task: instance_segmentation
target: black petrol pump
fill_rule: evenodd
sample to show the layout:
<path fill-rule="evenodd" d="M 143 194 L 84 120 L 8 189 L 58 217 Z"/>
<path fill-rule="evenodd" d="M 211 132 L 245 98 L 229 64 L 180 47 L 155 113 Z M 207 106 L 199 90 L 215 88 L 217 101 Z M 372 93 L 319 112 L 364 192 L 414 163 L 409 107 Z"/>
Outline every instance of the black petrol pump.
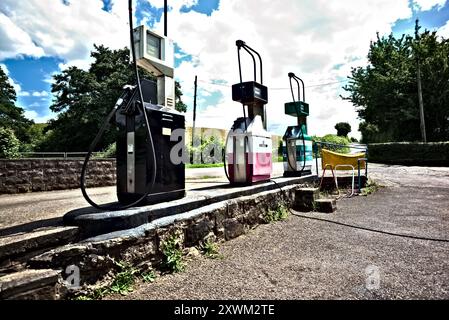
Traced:
<path fill-rule="evenodd" d="M 96 208 L 104 210 L 119 210 L 128 208 L 136 205 L 162 202 L 182 198 L 185 194 L 185 166 L 183 157 L 185 132 L 185 120 L 183 115 L 175 110 L 174 57 L 174 43 L 166 37 L 153 32 L 143 26 L 133 29 L 132 0 L 129 0 L 129 14 L 131 49 L 137 85 L 133 86 L 126 86 L 121 96 L 112 110 L 107 117 L 102 127 L 90 147 L 84 162 L 81 177 L 81 188 L 83 195 L 89 204 Z M 85 189 L 86 171 L 89 160 L 99 140 L 114 117 L 118 130 L 116 154 L 117 164 L 117 196 L 121 206 L 110 206 L 98 205 L 89 198 Z M 138 65 L 152 73 L 156 77 L 156 81 L 144 79 L 140 80 L 138 69 Z"/>

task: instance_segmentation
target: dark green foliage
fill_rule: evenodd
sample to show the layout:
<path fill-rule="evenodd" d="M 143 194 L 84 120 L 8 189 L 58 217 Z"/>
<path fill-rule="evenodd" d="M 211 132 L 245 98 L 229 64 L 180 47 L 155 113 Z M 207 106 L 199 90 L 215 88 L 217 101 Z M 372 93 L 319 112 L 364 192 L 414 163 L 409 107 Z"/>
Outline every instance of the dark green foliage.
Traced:
<path fill-rule="evenodd" d="M 423 144 L 425 143 L 410 143 L 404 142 L 402 143 L 393 143 L 371 144 L 368 145 L 368 156 L 369 162 L 392 164 L 415 165 L 444 166 L 449 166 L 449 142 L 431 143 Z"/>
<path fill-rule="evenodd" d="M 417 86 L 417 62 L 419 58 L 422 74 L 423 95 L 427 137 L 429 141 L 444 141 L 449 140 L 449 41 L 440 37 L 434 32 L 425 31 L 415 37 L 411 36 L 404 36 L 397 38 L 392 35 L 385 37 L 377 37 L 377 41 L 371 43 L 370 50 L 368 55 L 369 66 L 354 68 L 350 77 L 350 83 L 344 88 L 350 95 L 343 98 L 352 102 L 356 108 L 361 121 L 359 129 L 362 133 L 362 142 L 421 141 Z"/>
<path fill-rule="evenodd" d="M 20 142 L 16 137 L 14 133 L 11 129 L 7 128 L 0 127 L 0 158 L 7 158 L 5 159 L 18 158 L 20 155 L 19 151 L 20 143 Z"/>
<path fill-rule="evenodd" d="M 195 136 L 195 147 L 192 147 L 190 142 L 187 147 L 189 153 L 192 157 L 192 163 L 197 164 L 213 164 L 222 163 L 222 157 L 221 153 L 225 146 L 225 142 L 220 136 L 212 135 L 201 135 L 201 137 Z M 219 155 L 214 153 L 219 152 Z"/>
<path fill-rule="evenodd" d="M 185 264 L 183 260 L 183 256 L 182 245 L 181 240 L 179 236 L 175 234 L 173 234 L 164 241 L 160 245 L 163 258 L 163 267 L 168 271 L 172 273 L 182 272 L 185 268 Z"/>
<path fill-rule="evenodd" d="M 23 109 L 15 105 L 16 99 L 16 93 L 13 87 L 9 82 L 9 80 L 2 68 L 0 66 L 0 128 L 8 128 L 13 130 L 15 136 L 23 143 L 30 143 L 31 139 L 30 134 L 28 130 L 33 123 L 34 122 L 25 118 Z"/>
<path fill-rule="evenodd" d="M 50 121 L 46 131 L 48 135 L 39 148 L 44 151 L 86 151 L 90 143 L 94 138 L 106 115 L 111 110 L 122 91 L 123 85 L 135 83 L 132 69 L 129 63 L 129 50 L 125 49 L 113 51 L 103 46 L 96 46 L 91 56 L 94 60 L 89 70 L 85 71 L 75 67 L 70 67 L 61 73 L 54 76 L 55 82 L 52 86 L 52 92 L 56 98 L 50 109 L 59 113 L 57 119 Z M 115 131 L 108 131 L 97 147 L 101 150 L 115 141 Z"/>
<path fill-rule="evenodd" d="M 335 129 L 337 130 L 337 136 L 343 137 L 347 137 L 350 132 L 351 132 L 351 127 L 349 123 L 345 122 L 340 122 L 335 125 Z"/>
<path fill-rule="evenodd" d="M 115 158 L 116 156 L 116 144 L 115 142 L 113 143 L 103 150 L 99 157 L 102 158 Z"/>
<path fill-rule="evenodd" d="M 180 112 L 186 112 L 187 110 L 187 106 L 182 100 L 182 96 L 183 94 L 181 90 L 181 85 L 177 82 L 175 82 L 175 94 L 176 102 L 175 109 Z"/>
<path fill-rule="evenodd" d="M 323 145 L 322 147 L 328 150 L 329 150 L 341 153 L 349 153 L 350 150 L 349 147 L 344 147 L 349 145 L 350 143 L 349 139 L 345 137 L 341 137 L 336 135 L 329 134 L 322 137 L 313 136 L 312 139 L 315 142 L 325 142 L 338 145 L 342 145 L 341 146 Z"/>

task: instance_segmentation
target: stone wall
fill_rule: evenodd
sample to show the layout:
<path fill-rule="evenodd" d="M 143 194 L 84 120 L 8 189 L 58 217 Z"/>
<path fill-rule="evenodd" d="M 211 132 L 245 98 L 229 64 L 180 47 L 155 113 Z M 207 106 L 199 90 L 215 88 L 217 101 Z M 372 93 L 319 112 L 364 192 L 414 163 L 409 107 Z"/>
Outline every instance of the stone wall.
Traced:
<path fill-rule="evenodd" d="M 293 185 L 279 189 L 271 190 L 248 196 L 216 203 L 184 213 L 159 219 L 159 222 L 152 222 L 134 229 L 120 231 L 84 240 L 80 243 L 70 244 L 50 250 L 32 258 L 28 262 L 28 268 L 36 269 L 53 270 L 61 274 L 60 284 L 63 280 L 68 275 L 64 273 L 68 266 L 75 266 L 79 268 L 80 283 L 81 287 L 73 288 L 67 288 L 63 285 L 59 286 L 60 294 L 57 299 L 65 298 L 79 294 L 84 294 L 104 285 L 110 285 L 115 273 L 119 271 L 116 262 L 125 262 L 134 266 L 141 271 L 146 269 L 163 270 L 161 265 L 163 257 L 162 244 L 170 237 L 176 237 L 180 248 L 187 252 L 206 238 L 218 242 L 231 240 L 247 233 L 258 225 L 270 223 L 266 220 L 266 215 L 269 210 L 276 210 L 280 204 L 290 208 L 295 201 L 295 194 L 300 185 Z"/>
<path fill-rule="evenodd" d="M 31 159 L 9 160 L 0 159 L 0 194 L 8 194 L 58 190 L 71 189 L 79 188 L 81 170 L 84 160 L 39 159 Z M 116 184 L 116 168 L 115 159 L 98 159 L 89 161 L 87 180 L 87 187 L 111 186 Z"/>

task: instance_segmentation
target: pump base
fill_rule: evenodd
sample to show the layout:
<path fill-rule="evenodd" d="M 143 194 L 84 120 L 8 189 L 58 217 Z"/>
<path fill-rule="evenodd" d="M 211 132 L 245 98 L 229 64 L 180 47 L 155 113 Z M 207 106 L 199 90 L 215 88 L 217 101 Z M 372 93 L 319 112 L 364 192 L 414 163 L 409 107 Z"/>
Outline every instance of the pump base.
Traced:
<path fill-rule="evenodd" d="M 153 193 L 147 196 L 145 200 L 140 205 L 148 205 L 175 200 L 185 197 L 185 190 L 176 190 L 174 191 L 165 192 L 157 193 Z M 117 193 L 118 201 L 122 204 L 129 204 L 134 202 L 138 200 L 142 195 L 133 193 Z"/>
<path fill-rule="evenodd" d="M 300 177 L 310 175 L 312 174 L 311 170 L 306 170 L 302 171 L 285 171 L 283 175 L 283 177 Z"/>

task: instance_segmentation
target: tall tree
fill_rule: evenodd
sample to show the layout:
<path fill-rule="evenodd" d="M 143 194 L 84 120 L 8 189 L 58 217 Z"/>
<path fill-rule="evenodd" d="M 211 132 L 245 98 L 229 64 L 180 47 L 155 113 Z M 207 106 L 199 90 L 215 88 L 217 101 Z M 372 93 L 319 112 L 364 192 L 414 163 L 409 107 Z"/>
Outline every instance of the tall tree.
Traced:
<path fill-rule="evenodd" d="M 362 121 L 359 128 L 362 133 L 362 141 L 367 142 L 408 141 L 421 141 L 417 87 L 417 70 L 416 57 L 420 56 L 423 93 L 428 140 L 433 141 L 449 140 L 449 44 L 448 40 L 441 38 L 434 32 L 425 31 L 417 37 L 403 35 L 400 39 L 393 36 L 383 37 L 377 36 L 377 40 L 371 44 L 368 56 L 369 66 L 354 68 L 351 73 L 350 83 L 343 89 L 350 93 L 348 97 L 342 97 L 353 103 Z"/>
<path fill-rule="evenodd" d="M 12 130 L 14 134 L 22 143 L 26 143 L 30 142 L 30 135 L 28 131 L 33 122 L 25 117 L 23 109 L 15 105 L 16 99 L 16 93 L 14 87 L 11 85 L 7 76 L 3 69 L 0 66 L 0 128 L 8 128 Z"/>
<path fill-rule="evenodd" d="M 182 100 L 182 96 L 183 94 L 181 90 L 181 86 L 179 82 L 176 81 L 175 84 L 175 92 L 176 102 L 175 109 L 180 112 L 186 112 L 187 110 L 187 106 Z"/>
<path fill-rule="evenodd" d="M 340 122 L 335 125 L 335 129 L 337 130 L 337 136 L 345 137 L 349 136 L 348 135 L 351 131 L 351 126 L 349 123 L 345 122 Z"/>
<path fill-rule="evenodd" d="M 57 119 L 51 120 L 45 130 L 47 131 L 46 138 L 40 147 L 41 150 L 62 151 L 86 151 L 91 143 L 103 122 L 105 117 L 111 110 L 122 91 L 125 84 L 135 84 L 135 76 L 129 61 L 129 49 L 111 50 L 103 46 L 95 46 L 91 56 L 94 60 L 87 72 L 76 67 L 70 67 L 61 73 L 54 76 L 55 81 L 52 87 L 52 92 L 56 97 L 50 109 L 58 114 Z M 108 130 L 98 145 L 98 150 L 102 150 L 115 141 L 116 130 Z M 140 70 L 142 77 L 153 78 L 150 74 L 143 70 Z"/>

